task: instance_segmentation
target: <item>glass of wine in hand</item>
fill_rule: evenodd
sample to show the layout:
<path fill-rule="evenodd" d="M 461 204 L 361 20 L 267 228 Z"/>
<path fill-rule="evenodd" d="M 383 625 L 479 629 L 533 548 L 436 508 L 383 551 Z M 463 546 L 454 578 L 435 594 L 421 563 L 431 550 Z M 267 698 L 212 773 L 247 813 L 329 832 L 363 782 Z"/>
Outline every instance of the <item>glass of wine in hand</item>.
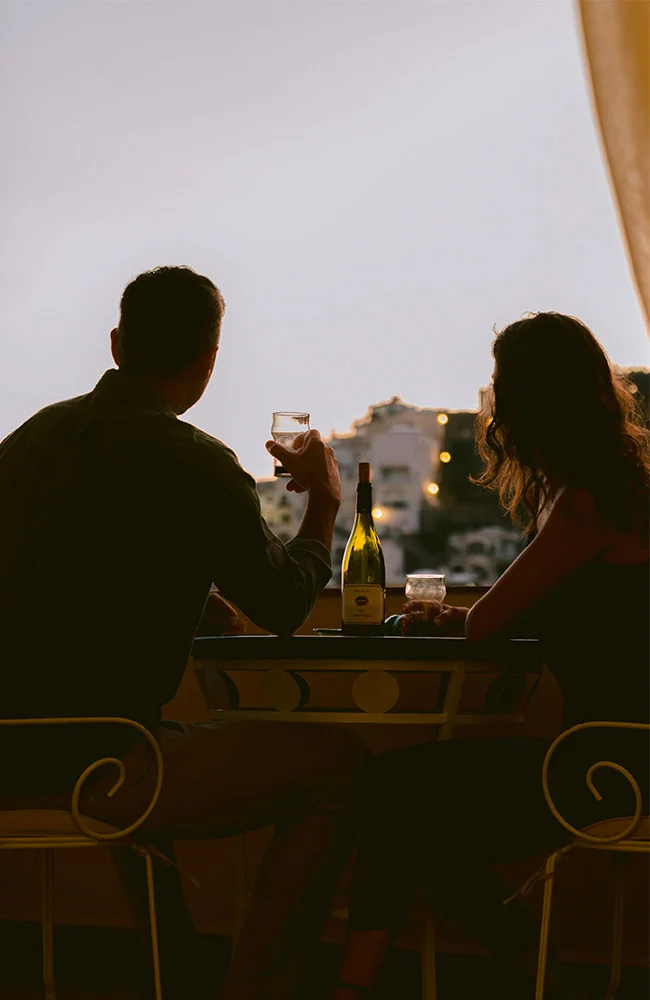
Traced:
<path fill-rule="evenodd" d="M 438 602 L 442 604 L 446 595 L 446 583 L 444 574 L 408 574 L 406 580 L 405 595 L 408 603 L 417 607 L 418 619 L 423 622 L 431 622 L 439 612 L 438 605 L 431 602 Z"/>
<path fill-rule="evenodd" d="M 310 413 L 302 412 L 274 412 L 271 430 L 272 439 L 287 449 L 292 449 L 296 438 L 309 430 Z M 282 466 L 278 459 L 274 459 L 274 477 L 289 477 L 290 473 Z"/>

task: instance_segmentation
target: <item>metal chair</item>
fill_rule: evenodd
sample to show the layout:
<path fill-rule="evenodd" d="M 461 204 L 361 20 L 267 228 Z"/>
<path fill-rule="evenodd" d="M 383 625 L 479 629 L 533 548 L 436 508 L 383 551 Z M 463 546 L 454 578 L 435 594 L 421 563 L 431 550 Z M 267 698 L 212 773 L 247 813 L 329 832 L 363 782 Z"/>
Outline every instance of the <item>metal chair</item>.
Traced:
<path fill-rule="evenodd" d="M 575 828 L 564 819 L 555 806 L 549 790 L 548 779 L 549 762 L 558 745 L 574 733 L 591 728 L 611 728 L 650 731 L 650 725 L 624 722 L 589 722 L 572 727 L 559 735 L 548 750 L 544 762 L 542 774 L 543 791 L 548 805 L 554 816 L 572 836 L 571 841 L 548 857 L 541 876 L 544 881 L 543 905 L 538 960 L 535 1000 L 543 1000 L 544 991 L 554 875 L 558 861 L 567 852 L 576 848 L 611 852 L 614 860 L 615 874 L 611 972 L 605 1000 L 613 1000 L 620 985 L 624 898 L 624 862 L 626 853 L 650 853 L 650 817 L 642 815 L 642 795 L 637 781 L 627 769 L 613 761 L 599 761 L 590 767 L 586 776 L 587 786 L 596 800 L 601 802 L 602 796 L 594 785 L 593 776 L 599 770 L 605 768 L 613 769 L 625 777 L 633 791 L 635 799 L 635 810 L 632 816 L 610 819 L 593 824 L 582 830 Z"/>
<path fill-rule="evenodd" d="M 111 798 L 124 783 L 126 772 L 123 762 L 115 757 L 106 757 L 96 761 L 87 767 L 76 782 L 72 795 L 70 811 L 38 808 L 11 810 L 0 810 L 0 849 L 25 850 L 39 850 L 41 854 L 41 902 L 42 926 L 43 977 L 46 1000 L 56 1000 L 54 976 L 53 925 L 53 851 L 62 848 L 82 848 L 121 843 L 143 855 L 145 860 L 151 933 L 155 1000 L 162 1000 L 152 858 L 146 845 L 137 844 L 129 838 L 148 819 L 158 800 L 163 782 L 163 766 L 161 753 L 157 741 L 145 727 L 134 721 L 117 717 L 82 717 L 76 718 L 40 718 L 0 720 L 1 727 L 85 724 L 107 724 L 128 726 L 138 731 L 149 743 L 155 756 L 157 767 L 156 784 L 148 806 L 138 819 L 123 829 L 84 816 L 79 810 L 79 800 L 83 784 L 90 775 L 106 764 L 113 764 L 118 770 L 118 779 L 107 794 Z"/>

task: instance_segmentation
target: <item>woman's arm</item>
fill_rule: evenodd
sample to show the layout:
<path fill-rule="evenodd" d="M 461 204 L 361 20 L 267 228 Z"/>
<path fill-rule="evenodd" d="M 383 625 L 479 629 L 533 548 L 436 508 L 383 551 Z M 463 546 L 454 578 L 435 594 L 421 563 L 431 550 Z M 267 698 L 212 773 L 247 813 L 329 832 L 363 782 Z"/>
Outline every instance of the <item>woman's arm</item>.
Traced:
<path fill-rule="evenodd" d="M 607 549 L 615 542 L 618 536 L 616 529 L 604 525 L 597 514 L 592 496 L 587 490 L 563 491 L 537 535 L 486 594 L 471 609 L 465 622 L 465 634 L 468 639 L 478 640 L 495 636 L 588 561 Z"/>

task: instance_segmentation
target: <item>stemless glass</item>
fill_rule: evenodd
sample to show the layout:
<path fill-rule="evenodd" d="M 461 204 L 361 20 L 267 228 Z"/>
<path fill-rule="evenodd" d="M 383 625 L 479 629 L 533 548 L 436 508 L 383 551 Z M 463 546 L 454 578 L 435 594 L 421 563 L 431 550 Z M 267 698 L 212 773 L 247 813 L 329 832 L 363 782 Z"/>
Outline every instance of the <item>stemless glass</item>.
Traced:
<path fill-rule="evenodd" d="M 445 574 L 408 574 L 406 578 L 405 596 L 408 602 L 420 602 L 424 621 L 431 621 L 434 617 L 433 601 L 443 603 L 446 595 Z"/>
<path fill-rule="evenodd" d="M 272 439 L 287 449 L 291 449 L 297 437 L 309 430 L 309 424 L 310 414 L 305 412 L 274 412 L 271 430 Z M 290 473 L 284 468 L 278 460 L 274 458 L 274 477 L 289 477 Z"/>

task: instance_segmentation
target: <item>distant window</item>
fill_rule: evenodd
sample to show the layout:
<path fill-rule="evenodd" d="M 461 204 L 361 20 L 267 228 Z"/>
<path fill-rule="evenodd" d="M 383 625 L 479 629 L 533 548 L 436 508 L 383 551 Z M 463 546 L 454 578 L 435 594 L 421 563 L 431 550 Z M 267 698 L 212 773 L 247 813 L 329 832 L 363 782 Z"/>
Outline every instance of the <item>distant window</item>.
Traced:
<path fill-rule="evenodd" d="M 389 500 L 384 502 L 383 506 L 387 508 L 398 509 L 407 509 L 408 505 L 407 501 L 403 500 Z"/>
<path fill-rule="evenodd" d="M 476 554 L 485 552 L 485 548 L 484 543 L 477 541 L 470 543 L 467 548 L 468 553 L 472 553 Z"/>
<path fill-rule="evenodd" d="M 401 483 L 405 483 L 409 481 L 410 477 L 410 470 L 408 466 L 385 466 L 380 469 L 382 482 Z"/>

